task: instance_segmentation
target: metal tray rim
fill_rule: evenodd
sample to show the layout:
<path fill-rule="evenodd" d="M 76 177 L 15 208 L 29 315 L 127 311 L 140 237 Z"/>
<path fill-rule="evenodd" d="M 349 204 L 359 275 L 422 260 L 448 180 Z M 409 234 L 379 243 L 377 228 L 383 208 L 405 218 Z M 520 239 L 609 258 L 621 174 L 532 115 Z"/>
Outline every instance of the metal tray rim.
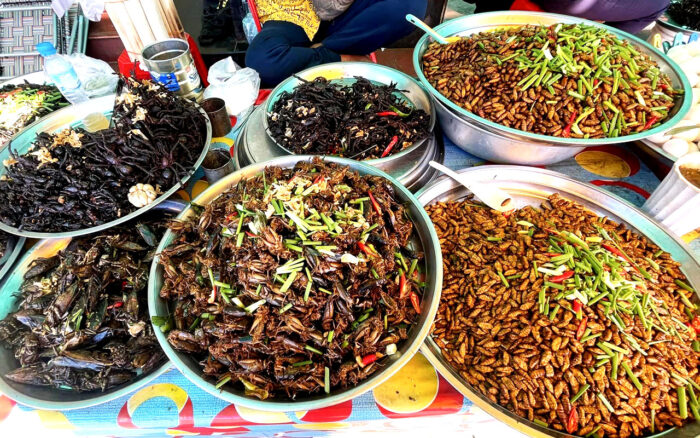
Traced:
<path fill-rule="evenodd" d="M 9 273 L 12 268 L 19 257 L 23 249 L 26 239 L 25 237 L 20 237 L 13 235 L 9 234 L 8 243 L 8 249 L 12 248 L 7 255 L 2 259 L 5 259 L 2 265 L 0 265 L 0 287 L 2 286 L 4 277 Z M 12 242 L 12 246 L 10 246 L 10 242 Z"/>
<path fill-rule="evenodd" d="M 625 200 L 616 195 L 589 183 L 582 182 L 561 173 L 545 169 L 510 165 L 489 165 L 458 170 L 460 174 L 476 173 L 503 170 L 511 170 L 532 175 L 528 180 L 518 178 L 516 182 L 537 184 L 551 188 L 553 192 L 558 192 L 565 196 L 571 194 L 585 199 L 598 207 L 611 212 L 626 224 L 636 229 L 655 229 L 660 231 L 676 245 L 683 252 L 688 261 L 683 266 L 683 270 L 692 286 L 696 288 L 696 295 L 700 298 L 700 261 L 689 247 L 679 238 L 674 235 L 665 227 Z M 490 415 L 518 431 L 537 438 L 552 437 L 560 438 L 573 436 L 562 432 L 540 426 L 509 411 L 505 408 L 492 402 L 475 389 L 467 382 L 442 359 L 440 349 L 429 334 L 421 347 L 421 351 L 442 376 L 462 394 Z M 446 176 L 442 176 L 415 194 L 419 201 L 425 206 L 431 203 L 439 196 L 461 187 L 459 183 Z M 674 428 L 644 438 L 658 437 L 669 435 L 669 438 L 685 438 L 687 435 L 675 435 L 681 431 L 690 431 L 687 437 L 700 435 L 700 423 L 696 422 L 680 428 Z M 585 193 L 592 191 L 629 209 L 629 213 L 616 211 L 589 198 Z M 561 180 L 574 186 L 566 189 L 538 181 L 544 176 Z M 628 214 L 637 215 L 635 223 L 621 216 Z M 637 225 L 639 221 L 646 222 L 647 226 Z M 476 177 L 475 181 L 488 182 Z M 652 241 L 656 240 L 639 231 Z M 690 273 L 687 264 L 691 264 Z"/>

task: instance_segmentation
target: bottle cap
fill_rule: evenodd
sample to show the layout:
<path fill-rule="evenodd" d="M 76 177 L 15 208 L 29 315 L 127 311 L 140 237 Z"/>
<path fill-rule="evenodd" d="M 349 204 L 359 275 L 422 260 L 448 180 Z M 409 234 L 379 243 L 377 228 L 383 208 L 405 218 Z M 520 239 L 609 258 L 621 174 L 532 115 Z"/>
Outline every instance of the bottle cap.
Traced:
<path fill-rule="evenodd" d="M 55 48 L 52 43 L 48 42 L 43 42 L 36 45 L 36 49 L 39 53 L 40 55 L 44 57 L 56 54 L 57 53 Z"/>

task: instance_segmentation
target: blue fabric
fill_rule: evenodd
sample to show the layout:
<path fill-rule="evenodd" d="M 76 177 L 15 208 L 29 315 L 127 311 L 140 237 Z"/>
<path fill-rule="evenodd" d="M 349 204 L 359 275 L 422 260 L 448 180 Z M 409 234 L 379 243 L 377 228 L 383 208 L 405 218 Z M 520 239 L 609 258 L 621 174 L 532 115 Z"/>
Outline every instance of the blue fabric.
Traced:
<path fill-rule="evenodd" d="M 246 54 L 246 65 L 256 70 L 260 75 L 264 86 L 273 86 L 290 76 L 304 69 L 325 63 L 340 61 L 340 54 L 366 55 L 412 32 L 412 25 L 405 20 L 406 14 L 413 14 L 420 17 L 424 16 L 427 8 L 427 0 L 356 0 L 345 12 L 331 22 L 323 22 L 315 39 L 311 41 L 301 27 L 292 23 L 281 21 L 269 21 L 264 24 L 262 30 L 251 43 Z M 315 43 L 320 43 L 320 47 L 310 47 Z"/>

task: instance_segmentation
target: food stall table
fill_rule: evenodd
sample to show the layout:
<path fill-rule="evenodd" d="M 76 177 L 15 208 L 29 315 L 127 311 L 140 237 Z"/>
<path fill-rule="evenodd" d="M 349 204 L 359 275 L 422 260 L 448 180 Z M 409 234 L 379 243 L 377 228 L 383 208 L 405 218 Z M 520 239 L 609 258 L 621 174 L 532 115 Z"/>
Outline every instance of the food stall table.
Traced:
<path fill-rule="evenodd" d="M 347 402 L 317 410 L 280 413 L 263 412 L 230 404 L 210 395 L 190 382 L 176 369 L 171 369 L 133 393 L 94 407 L 67 411 L 42 411 L 19 405 L 0 394 L 0 430 L 21 430 L 30 435 L 51 429 L 52 437 L 64 434 L 125 436 L 202 435 L 292 437 L 321 436 L 363 433 L 427 433 L 441 431 L 460 432 L 479 437 L 493 436 L 508 437 L 525 436 L 492 418 L 471 403 L 441 377 L 420 352 L 400 371 L 374 390 Z M 635 153 L 635 145 L 590 147 L 572 159 L 545 167 L 607 189 L 638 207 L 661 182 Z M 458 148 L 445 137 L 445 164 L 453 169 L 489 164 Z M 186 200 L 191 199 L 207 187 L 199 169 L 193 183 L 177 194 Z M 683 237 L 700 256 L 700 233 L 696 231 Z M 232 146 L 232 139 L 213 139 L 221 146 Z"/>

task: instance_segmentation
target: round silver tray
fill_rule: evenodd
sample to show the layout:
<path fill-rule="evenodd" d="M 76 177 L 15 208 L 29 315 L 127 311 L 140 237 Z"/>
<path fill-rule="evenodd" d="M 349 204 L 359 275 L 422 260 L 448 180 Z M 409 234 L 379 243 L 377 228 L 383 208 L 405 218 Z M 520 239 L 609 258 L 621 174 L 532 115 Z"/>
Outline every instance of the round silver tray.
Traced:
<path fill-rule="evenodd" d="M 145 375 L 140 376 L 125 384 L 110 389 L 104 392 L 97 391 L 78 393 L 13 382 L 4 378 L 5 373 L 17 367 L 18 362 L 12 351 L 0 346 L 0 392 L 18 402 L 38 409 L 53 410 L 65 410 L 89 407 L 109 401 L 130 393 L 151 381 L 171 367 L 167 359 L 162 365 Z M 17 264 L 14 270 L 0 287 L 0 320 L 16 309 L 18 302 L 16 292 L 20 290 L 24 275 L 33 261 L 41 257 L 52 257 L 69 245 L 71 237 L 53 239 L 47 239 L 39 241 L 26 252 Z M 168 200 L 160 204 L 153 209 L 155 214 L 169 213 L 174 216 L 182 211 L 186 206 L 185 202 Z"/>
<path fill-rule="evenodd" d="M 602 28 L 623 40 L 627 40 L 652 59 L 657 62 L 661 71 L 669 76 L 673 86 L 684 90 L 685 94 L 676 99 L 676 104 L 669 114 L 669 118 L 658 127 L 639 133 L 614 138 L 584 139 L 557 137 L 531 133 L 507 127 L 478 116 L 462 108 L 447 98 L 431 85 L 423 73 L 422 58 L 432 40 L 429 35 L 424 35 L 415 46 L 413 54 L 413 65 L 419 80 L 434 98 L 442 102 L 452 115 L 466 123 L 465 129 L 476 126 L 487 135 L 492 135 L 491 143 L 483 146 L 488 148 L 507 147 L 514 140 L 518 142 L 561 147 L 585 147 L 606 144 L 615 144 L 638 140 L 666 130 L 675 125 L 685 116 L 691 105 L 688 95 L 691 89 L 690 84 L 678 65 L 665 55 L 646 42 L 632 35 L 609 26 L 580 18 L 557 14 L 527 11 L 497 11 L 464 16 L 447 21 L 436 27 L 434 31 L 443 36 L 464 36 L 510 26 L 531 24 L 548 25 L 559 23 L 581 23 Z"/>
<path fill-rule="evenodd" d="M 291 93 L 303 80 L 308 81 L 321 77 L 347 87 L 355 82 L 355 77 L 362 77 L 376 84 L 388 85 L 395 84 L 402 97 L 410 101 L 415 108 L 423 110 L 429 115 L 429 132 L 433 131 L 436 121 L 436 116 L 433 101 L 423 86 L 414 78 L 398 70 L 375 63 L 365 62 L 337 62 L 311 67 L 290 77 L 275 87 L 263 105 L 267 114 L 271 113 L 274 106 L 283 93 Z M 379 168 L 392 166 L 394 162 L 405 161 L 414 150 L 420 148 L 427 139 L 421 139 L 399 152 L 386 157 L 362 161 Z M 294 154 L 275 140 L 269 133 L 268 117 L 263 117 L 262 122 L 265 131 L 274 143 L 289 154 Z"/>
<path fill-rule="evenodd" d="M 25 154 L 39 132 L 56 132 L 69 126 L 82 127 L 81 116 L 93 112 L 102 112 L 111 120 L 114 103 L 115 95 L 108 95 L 79 104 L 63 108 L 52 113 L 30 125 L 14 137 L 9 144 L 16 153 Z M 205 116 L 205 120 L 207 132 L 205 143 L 199 156 L 193 166 L 193 170 L 180 181 L 162 194 L 151 203 L 124 216 L 103 224 L 78 230 L 63 232 L 41 232 L 20 230 L 16 227 L 0 222 L 0 229 L 14 235 L 41 239 L 52 238 L 74 237 L 94 233 L 128 221 L 146 212 L 167 199 L 181 188 L 191 177 L 204 159 L 208 151 L 212 136 L 211 124 L 205 111 L 198 106 L 199 111 Z M 10 148 L 7 147 L 0 151 L 0 175 L 6 174 L 6 170 L 1 161 L 9 157 Z"/>
<path fill-rule="evenodd" d="M 414 148 L 406 154 L 402 155 L 400 160 L 383 161 L 379 160 L 369 160 L 363 162 L 384 171 L 396 179 L 411 191 L 415 192 L 437 176 L 437 171 L 427 164 L 432 160 L 443 163 L 445 151 L 443 139 L 438 137 L 442 135 L 438 129 L 420 147 Z M 264 162 L 274 158 L 291 155 L 275 143 L 264 130 L 263 123 L 265 116 L 265 108 L 263 104 L 254 109 L 239 133 L 235 142 L 233 159 L 237 170 L 252 164 Z"/>
<path fill-rule="evenodd" d="M 4 278 L 12 268 L 15 262 L 22 252 L 26 239 L 27 238 L 7 234 L 8 238 L 4 254 L 0 259 L 0 285 L 2 285 Z"/>
<path fill-rule="evenodd" d="M 202 376 L 201 365 L 191 356 L 175 350 L 169 343 L 166 335 L 156 327 L 156 335 L 161 346 L 176 368 L 188 379 L 203 390 L 230 403 L 255 409 L 270 411 L 295 411 L 321 408 L 347 401 L 372 389 L 387 379 L 405 365 L 418 350 L 429 331 L 438 308 L 442 282 L 442 260 L 437 236 L 431 221 L 415 197 L 395 179 L 378 169 L 363 162 L 337 157 L 327 156 L 323 160 L 346 166 L 362 175 L 371 175 L 385 177 L 394 189 L 397 201 L 405 207 L 414 224 L 415 236 L 414 245 L 423 250 L 426 286 L 421 303 L 422 310 L 417 321 L 408 332 L 408 338 L 402 341 L 398 348 L 398 353 L 384 359 L 380 370 L 355 386 L 334 389 L 328 394 L 317 394 L 309 396 L 300 396 L 294 400 L 272 398 L 263 400 L 245 396 L 243 391 L 227 386 L 220 389 Z M 286 155 L 269 161 L 250 165 L 231 174 L 213 184 L 193 200 L 193 204 L 207 205 L 240 181 L 253 177 L 269 166 L 291 168 L 301 161 L 308 161 L 319 156 L 299 155 Z M 157 255 L 152 264 L 149 278 L 148 301 L 149 311 L 152 316 L 163 316 L 169 313 L 168 303 L 159 296 L 163 283 L 163 269 Z M 168 230 L 157 248 L 159 254 L 174 241 L 176 235 Z M 176 218 L 181 220 L 191 216 L 193 211 L 190 205 Z"/>
<path fill-rule="evenodd" d="M 560 173 L 538 168 L 502 165 L 488 165 L 459 171 L 482 183 L 495 186 L 507 192 L 514 199 L 517 209 L 529 205 L 540 205 L 550 194 L 557 193 L 579 203 L 600 215 L 625 224 L 634 231 L 645 236 L 667 252 L 682 265 L 682 270 L 696 291 L 700 291 L 700 262 L 686 245 L 663 226 L 647 216 L 637 208 L 617 196 L 590 184 L 581 182 Z M 505 409 L 484 396 L 459 375 L 445 359 L 436 343 L 429 336 L 424 343 L 421 351 L 443 376 L 461 393 L 490 415 L 519 431 L 533 437 L 570 437 L 571 435 L 540 426 Z M 441 177 L 415 195 L 423 206 L 436 202 L 461 199 L 469 194 L 468 190 L 453 180 Z M 658 434 L 670 438 L 687 438 L 700 436 L 700 422 L 694 422 L 683 427 Z"/>

